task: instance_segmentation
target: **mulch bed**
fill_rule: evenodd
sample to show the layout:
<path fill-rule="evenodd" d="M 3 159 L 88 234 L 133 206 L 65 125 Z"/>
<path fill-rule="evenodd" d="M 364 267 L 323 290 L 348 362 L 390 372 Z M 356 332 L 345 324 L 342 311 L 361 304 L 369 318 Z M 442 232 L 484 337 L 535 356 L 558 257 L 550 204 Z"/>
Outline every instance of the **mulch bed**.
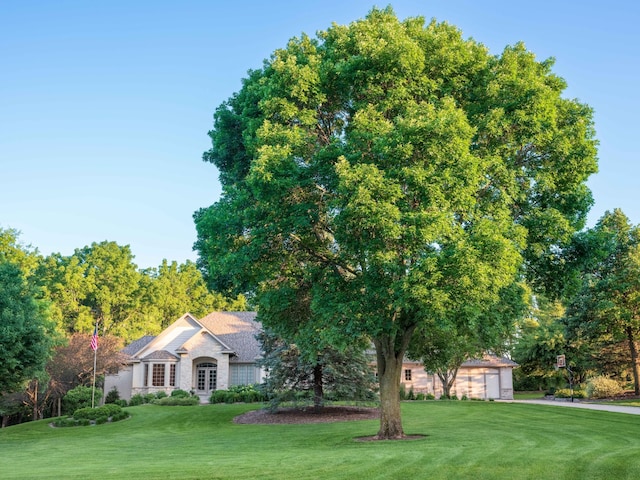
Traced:
<path fill-rule="evenodd" d="M 282 408 L 273 413 L 267 410 L 253 410 L 234 418 L 234 423 L 243 424 L 298 424 L 319 423 L 379 419 L 379 409 L 375 408 L 342 406 L 325 406 L 318 409 L 312 408 Z"/>
<path fill-rule="evenodd" d="M 241 424 L 302 424 L 336 422 L 359 420 L 378 420 L 381 416 L 378 408 L 355 407 L 345 406 L 326 406 L 319 409 L 309 408 L 283 408 L 273 412 L 264 409 L 251 411 L 234 418 L 234 423 Z M 419 435 L 406 435 L 395 440 L 417 440 L 425 438 L 425 435 L 417 434 Z M 364 442 L 381 440 L 376 436 L 357 437 L 355 440 Z"/>

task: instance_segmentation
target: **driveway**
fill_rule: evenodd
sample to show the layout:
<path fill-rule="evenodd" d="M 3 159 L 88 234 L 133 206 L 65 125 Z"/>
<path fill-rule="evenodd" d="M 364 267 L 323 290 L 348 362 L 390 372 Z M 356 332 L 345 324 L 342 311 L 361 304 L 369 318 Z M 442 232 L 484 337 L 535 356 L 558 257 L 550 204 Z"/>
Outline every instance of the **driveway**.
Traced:
<path fill-rule="evenodd" d="M 591 403 L 564 401 L 546 400 L 540 399 L 542 400 L 510 400 L 505 402 L 516 403 L 535 404 L 542 405 L 584 409 L 606 411 L 611 412 L 640 415 L 640 407 Z"/>

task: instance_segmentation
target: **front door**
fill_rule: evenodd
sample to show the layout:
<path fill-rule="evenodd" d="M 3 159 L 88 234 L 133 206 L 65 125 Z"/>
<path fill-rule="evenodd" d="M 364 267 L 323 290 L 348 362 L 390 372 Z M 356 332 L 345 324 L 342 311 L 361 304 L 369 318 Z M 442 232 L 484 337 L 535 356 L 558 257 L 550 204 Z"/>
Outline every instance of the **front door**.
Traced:
<path fill-rule="evenodd" d="M 207 362 L 198 364 L 196 368 L 196 383 L 197 393 L 203 395 L 209 395 L 211 392 L 216 390 L 217 382 L 217 363 Z"/>

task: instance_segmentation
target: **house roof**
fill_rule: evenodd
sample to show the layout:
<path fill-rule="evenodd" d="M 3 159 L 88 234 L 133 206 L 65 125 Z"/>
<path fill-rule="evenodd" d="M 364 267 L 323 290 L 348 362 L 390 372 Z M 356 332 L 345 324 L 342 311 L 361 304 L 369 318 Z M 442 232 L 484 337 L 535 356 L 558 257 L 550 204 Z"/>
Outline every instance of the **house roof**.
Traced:
<path fill-rule="evenodd" d="M 143 360 L 176 360 L 179 358 L 175 355 L 174 355 L 166 350 L 158 350 L 152 352 L 148 355 L 143 358 Z"/>
<path fill-rule="evenodd" d="M 134 341 L 130 344 L 125 347 L 122 351 L 125 355 L 133 356 L 141 350 L 153 340 L 155 336 L 148 335 L 140 338 Z"/>
<path fill-rule="evenodd" d="M 499 357 L 495 355 L 490 355 L 486 354 L 480 359 L 471 359 L 464 362 L 461 366 L 464 367 L 518 367 L 519 365 L 515 362 L 505 357 Z"/>
<path fill-rule="evenodd" d="M 256 338 L 261 329 L 260 323 L 256 322 L 256 312 L 213 312 L 198 321 L 223 342 L 231 347 L 234 351 L 236 355 L 231 358 L 229 362 L 242 363 L 252 363 L 261 356 L 261 350 L 260 345 Z"/>
<path fill-rule="evenodd" d="M 150 351 L 153 345 L 149 345 L 160 336 L 144 336 L 125 347 L 123 351 L 133 362 L 137 358 L 141 360 L 175 360 L 179 358 L 173 352 L 178 353 L 188 351 L 183 343 L 189 340 L 194 335 L 194 330 L 184 329 L 184 322 L 192 322 L 192 326 L 200 329 L 202 333 L 210 333 L 220 343 L 225 353 L 231 353 L 230 362 L 235 363 L 254 363 L 261 355 L 260 345 L 255 336 L 261 331 L 261 324 L 255 321 L 256 312 L 214 312 L 199 320 L 187 313 L 159 335 L 165 335 L 171 328 L 180 342 L 172 347 L 170 352 L 166 349 Z M 178 332 L 175 328 L 182 329 L 182 333 Z M 145 350 L 149 355 L 144 355 Z"/>

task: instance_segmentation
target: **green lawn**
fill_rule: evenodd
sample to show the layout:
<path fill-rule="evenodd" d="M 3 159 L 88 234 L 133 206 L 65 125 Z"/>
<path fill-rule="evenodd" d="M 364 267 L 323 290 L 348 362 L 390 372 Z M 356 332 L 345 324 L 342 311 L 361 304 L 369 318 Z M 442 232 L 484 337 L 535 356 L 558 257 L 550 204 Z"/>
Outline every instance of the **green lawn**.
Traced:
<path fill-rule="evenodd" d="M 378 421 L 368 421 L 298 425 L 236 425 L 231 422 L 233 417 L 253 407 L 245 405 L 218 405 L 187 407 L 144 406 L 129 408 L 132 419 L 99 426 L 53 429 L 44 420 L 0 430 L 0 479 L 64 478 L 192 479 L 411 479 L 416 478 L 445 479 L 640 479 L 640 416 L 548 406 L 494 402 L 431 401 L 403 403 L 404 426 L 407 434 L 426 434 L 425 439 L 409 441 L 357 442 L 354 437 L 376 434 Z"/>
<path fill-rule="evenodd" d="M 609 404 L 625 406 L 629 406 L 640 407 L 640 399 L 622 399 L 618 400 L 593 400 L 594 403 Z"/>
<path fill-rule="evenodd" d="M 519 400 L 535 400 L 544 399 L 545 395 L 545 391 L 531 391 L 529 392 L 526 391 L 522 392 L 514 392 L 514 399 Z"/>

